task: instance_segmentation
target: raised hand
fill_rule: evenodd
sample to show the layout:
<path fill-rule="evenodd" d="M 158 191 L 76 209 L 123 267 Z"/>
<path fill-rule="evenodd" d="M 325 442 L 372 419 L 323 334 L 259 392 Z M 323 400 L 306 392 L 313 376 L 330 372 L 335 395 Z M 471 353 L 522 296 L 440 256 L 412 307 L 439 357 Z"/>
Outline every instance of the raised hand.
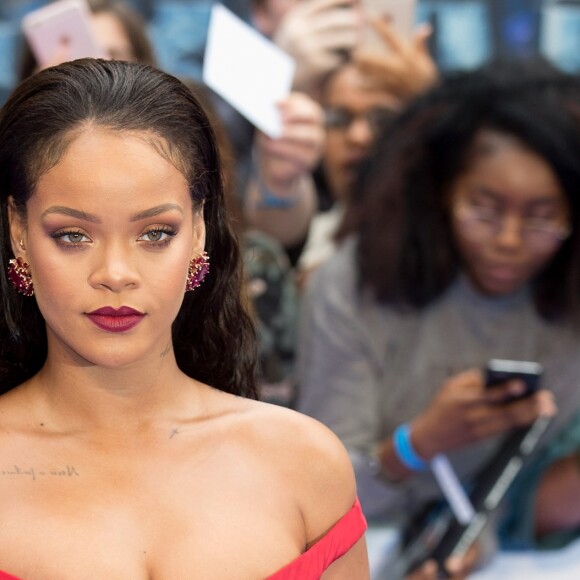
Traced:
<path fill-rule="evenodd" d="M 407 100 L 423 92 L 435 83 L 438 73 L 436 65 L 430 55 L 427 43 L 432 31 L 430 25 L 423 25 L 416 29 L 411 39 L 405 38 L 395 31 L 391 25 L 388 17 L 377 17 L 369 19 L 379 38 L 383 41 L 385 50 L 378 49 L 374 47 L 362 46 L 355 51 L 353 57 L 358 66 L 379 85 L 395 96 L 403 100 Z"/>
<path fill-rule="evenodd" d="M 287 192 L 298 178 L 310 172 L 318 162 L 322 153 L 325 139 L 324 120 L 323 110 L 313 99 L 302 93 L 292 93 L 280 106 L 283 124 L 282 137 L 273 139 L 260 132 L 257 136 L 256 143 L 259 162 L 259 173 L 261 181 L 273 192 L 281 195 Z"/>
<path fill-rule="evenodd" d="M 312 94 L 316 92 L 325 76 L 340 65 L 357 45 L 361 38 L 363 22 L 362 13 L 356 0 L 309 0 L 297 2 L 284 17 L 273 38 L 277 45 L 295 59 L 297 66 L 294 84 L 294 89 Z"/>

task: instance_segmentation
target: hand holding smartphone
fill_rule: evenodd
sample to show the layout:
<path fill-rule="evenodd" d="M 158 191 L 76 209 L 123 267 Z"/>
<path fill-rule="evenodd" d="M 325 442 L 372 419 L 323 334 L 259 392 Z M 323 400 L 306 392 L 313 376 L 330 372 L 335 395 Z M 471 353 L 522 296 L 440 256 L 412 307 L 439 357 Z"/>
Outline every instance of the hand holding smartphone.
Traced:
<path fill-rule="evenodd" d="M 29 13 L 22 19 L 22 29 L 35 57 L 41 68 L 57 64 L 58 55 L 66 55 L 66 60 L 73 60 L 86 57 L 100 58 L 105 56 L 94 34 L 90 20 L 91 16 L 90 9 L 84 0 L 60 0 L 42 8 Z"/>
<path fill-rule="evenodd" d="M 469 499 L 475 513 L 468 522 L 460 521 L 451 509 L 436 507 L 431 515 L 422 517 L 420 523 L 410 531 L 400 557 L 384 577 L 405 577 L 421 567 L 425 561 L 432 559 L 438 563 L 438 578 L 449 578 L 445 565 L 450 556 L 464 556 L 477 540 L 492 514 L 501 502 L 513 481 L 523 467 L 525 458 L 533 452 L 551 421 L 550 416 L 538 416 L 529 425 L 513 428 L 506 432 L 496 452 L 480 469 L 472 481 Z M 485 383 L 487 389 L 497 388 L 510 380 L 519 379 L 525 383 L 525 391 L 513 397 L 505 399 L 501 404 L 532 395 L 539 389 L 543 368 L 538 362 L 497 359 L 491 359 L 485 367 Z M 504 412 L 499 407 L 495 412 Z"/>
<path fill-rule="evenodd" d="M 487 362 L 485 373 L 485 382 L 486 388 L 493 388 L 503 384 L 509 380 L 518 379 L 524 382 L 525 387 L 524 392 L 520 395 L 509 397 L 505 402 L 529 396 L 536 392 L 539 388 L 543 369 L 542 365 L 536 362 L 499 359 L 493 359 Z"/>
<path fill-rule="evenodd" d="M 415 22 L 416 0 L 362 0 L 361 5 L 366 18 L 388 18 L 390 27 L 395 35 L 404 39 L 411 39 Z M 363 38 L 361 45 L 366 48 L 380 49 L 384 50 L 387 48 L 384 41 L 381 39 L 370 23 L 366 23 Z"/>

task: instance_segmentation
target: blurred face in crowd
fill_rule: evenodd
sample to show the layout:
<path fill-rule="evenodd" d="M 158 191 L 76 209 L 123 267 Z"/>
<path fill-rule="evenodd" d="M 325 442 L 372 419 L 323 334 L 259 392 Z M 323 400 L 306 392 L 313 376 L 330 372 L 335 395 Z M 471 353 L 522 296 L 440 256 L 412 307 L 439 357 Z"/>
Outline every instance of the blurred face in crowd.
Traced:
<path fill-rule="evenodd" d="M 130 40 L 123 25 L 113 13 L 103 11 L 91 15 L 91 20 L 97 40 L 109 58 L 116 60 L 136 61 L 136 57 Z"/>
<path fill-rule="evenodd" d="M 370 85 L 354 64 L 347 64 L 329 79 L 323 95 L 323 104 L 326 112 L 327 142 L 322 162 L 323 171 L 327 182 L 335 199 L 343 199 L 349 192 L 356 178 L 358 165 L 364 156 L 368 153 L 378 129 L 390 118 L 399 107 L 398 100 L 384 91 Z"/>
<path fill-rule="evenodd" d="M 570 234 L 570 207 L 564 192 L 551 166 L 541 157 L 512 136 L 485 129 L 476 136 L 470 161 L 466 169 L 455 182 L 451 189 L 451 205 L 456 242 L 468 274 L 474 285 L 486 294 L 500 296 L 516 292 L 545 267 Z"/>

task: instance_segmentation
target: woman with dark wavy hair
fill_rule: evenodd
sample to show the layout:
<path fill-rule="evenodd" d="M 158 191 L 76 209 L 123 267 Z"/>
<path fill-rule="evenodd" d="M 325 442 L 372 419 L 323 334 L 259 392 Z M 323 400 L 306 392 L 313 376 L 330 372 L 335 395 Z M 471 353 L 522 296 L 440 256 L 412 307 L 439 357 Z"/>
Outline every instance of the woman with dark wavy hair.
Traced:
<path fill-rule="evenodd" d="M 319 424 L 290 410 L 257 402 L 254 372 L 256 360 L 255 333 L 242 301 L 239 250 L 225 210 L 220 164 L 213 131 L 199 103 L 180 81 L 145 65 L 89 59 L 68 63 L 36 73 L 20 85 L 0 113 L 0 281 L 3 303 L 0 319 L 0 513 L 0 568 L 26 580 L 57 578 L 324 578 L 331 563 L 333 578 L 368 577 L 364 535 L 365 521 L 355 496 L 354 478 L 348 456 L 334 435 Z"/>
<path fill-rule="evenodd" d="M 430 459 L 445 452 L 461 479 L 468 484 L 496 451 L 504 433 L 559 410 L 542 442 L 548 442 L 572 417 L 579 405 L 580 343 L 580 81 L 543 65 L 517 66 L 497 64 L 483 70 L 453 75 L 407 108 L 384 133 L 361 174 L 343 230 L 344 240 L 339 254 L 314 277 L 305 301 L 298 377 L 302 395 L 298 408 L 330 426 L 347 446 L 354 462 L 362 505 L 367 516 L 382 516 L 404 525 L 416 511 L 443 496 L 429 469 Z M 517 380 L 486 390 L 482 371 L 490 358 L 539 362 L 544 366 L 543 389 L 528 397 L 519 397 L 525 385 Z M 467 571 L 466 562 L 455 570 L 459 576 Z"/>

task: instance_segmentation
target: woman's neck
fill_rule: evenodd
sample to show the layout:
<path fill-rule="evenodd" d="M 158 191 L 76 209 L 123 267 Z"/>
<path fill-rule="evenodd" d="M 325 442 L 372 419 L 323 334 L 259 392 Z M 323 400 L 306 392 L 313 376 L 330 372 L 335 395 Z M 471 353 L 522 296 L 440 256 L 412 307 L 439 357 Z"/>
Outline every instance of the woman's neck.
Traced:
<path fill-rule="evenodd" d="M 142 360 L 120 368 L 106 368 L 75 360 L 49 355 L 46 363 L 39 373 L 29 381 L 25 387 L 36 403 L 32 405 L 38 414 L 39 420 L 59 431 L 74 431 L 123 432 L 140 431 L 158 421 L 177 419 L 185 413 L 202 389 L 202 385 L 183 374 L 177 366 L 172 347 L 161 358 Z"/>

